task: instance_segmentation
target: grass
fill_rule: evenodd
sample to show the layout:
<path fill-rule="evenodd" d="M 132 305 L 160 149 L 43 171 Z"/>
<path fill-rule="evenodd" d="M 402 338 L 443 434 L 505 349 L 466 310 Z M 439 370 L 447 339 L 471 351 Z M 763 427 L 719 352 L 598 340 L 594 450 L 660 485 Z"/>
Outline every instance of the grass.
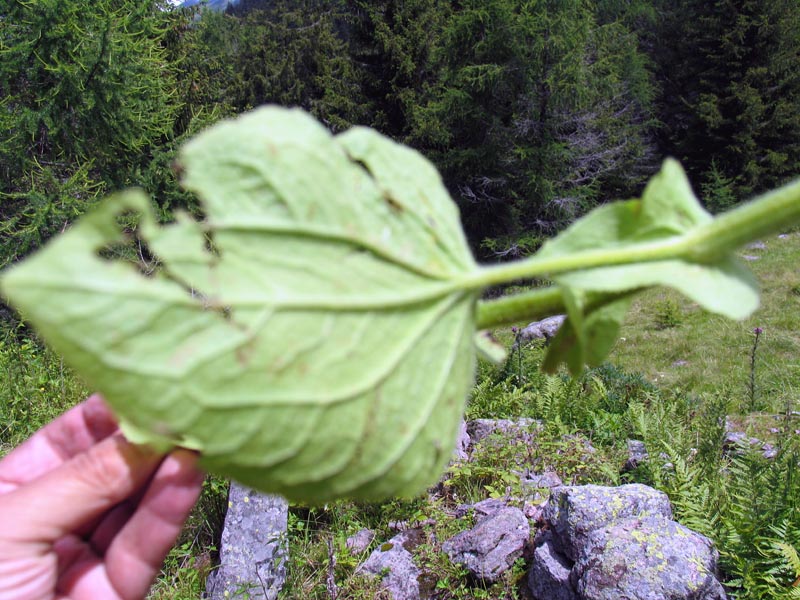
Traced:
<path fill-rule="evenodd" d="M 22 329 L 6 333 L 0 340 L 0 456 L 5 454 L 40 428 L 85 398 L 90 392 L 64 364 L 62 359 L 42 346 Z"/>
<path fill-rule="evenodd" d="M 641 373 L 650 381 L 664 388 L 685 390 L 698 395 L 723 393 L 733 399 L 740 412 L 766 411 L 780 412 L 799 398 L 800 384 L 800 272 L 797 265 L 800 255 L 800 233 L 795 233 L 783 239 L 775 238 L 765 240 L 766 250 L 747 250 L 741 253 L 760 257 L 748 263 L 760 282 L 762 290 L 762 305 L 747 321 L 735 322 L 702 311 L 696 305 L 671 290 L 655 289 L 642 294 L 635 302 L 609 360 L 627 371 Z M 755 406 L 750 406 L 749 389 L 750 357 L 756 326 L 763 329 L 756 358 L 755 378 L 756 386 Z M 663 327 L 665 321 L 673 322 L 673 326 Z"/>

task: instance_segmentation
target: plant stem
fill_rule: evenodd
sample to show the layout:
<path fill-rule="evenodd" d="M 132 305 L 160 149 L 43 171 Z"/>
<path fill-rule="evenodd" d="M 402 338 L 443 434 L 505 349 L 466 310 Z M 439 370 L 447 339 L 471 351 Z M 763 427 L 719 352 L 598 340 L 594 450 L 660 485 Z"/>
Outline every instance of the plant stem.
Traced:
<path fill-rule="evenodd" d="M 463 283 L 464 287 L 479 288 L 521 280 L 553 276 L 567 272 L 600 267 L 675 259 L 698 263 L 711 263 L 745 244 L 759 239 L 800 222 L 800 179 L 718 216 L 712 221 L 683 234 L 661 240 L 638 243 L 619 248 L 610 248 L 584 251 L 562 256 L 534 256 L 524 260 L 501 265 L 484 267 Z M 491 301 L 479 302 L 477 322 L 479 329 L 513 324 L 526 320 L 533 320 L 564 311 L 564 303 L 558 288 L 546 288 Z M 608 294 L 599 300 L 601 304 L 621 295 Z"/>
<path fill-rule="evenodd" d="M 556 287 L 549 287 L 504 297 L 499 299 L 480 302 L 478 306 L 477 321 L 477 330 L 506 325 L 511 325 L 526 320 L 530 321 L 565 311 L 565 307 L 561 291 Z"/>
<path fill-rule="evenodd" d="M 526 321 L 532 321 L 556 314 L 566 313 L 566 308 L 561 291 L 557 286 L 551 286 L 493 300 L 478 302 L 476 325 L 477 330 L 512 325 Z M 641 290 L 635 289 L 623 292 L 595 294 L 586 305 L 586 310 L 593 310 L 612 301 L 623 297 L 635 295 Z"/>
<path fill-rule="evenodd" d="M 536 255 L 524 260 L 496 266 L 484 267 L 467 282 L 468 286 L 476 288 L 508 283 L 519 280 L 536 278 L 592 268 L 681 258 L 688 254 L 688 236 L 682 235 L 659 241 L 634 244 L 619 248 L 603 249 L 583 251 L 561 256 L 543 257 Z"/>
<path fill-rule="evenodd" d="M 760 336 L 762 329 L 758 326 L 754 331 L 754 342 L 751 350 L 750 361 L 749 393 L 750 406 L 749 408 L 751 412 L 755 410 L 756 391 L 755 378 L 756 355 Z"/>
<path fill-rule="evenodd" d="M 739 247 L 767 236 L 779 232 L 800 222 L 800 179 L 775 190 L 766 193 L 747 203 L 720 215 L 708 224 L 688 234 L 690 249 L 687 258 L 697 262 L 710 262 Z"/>

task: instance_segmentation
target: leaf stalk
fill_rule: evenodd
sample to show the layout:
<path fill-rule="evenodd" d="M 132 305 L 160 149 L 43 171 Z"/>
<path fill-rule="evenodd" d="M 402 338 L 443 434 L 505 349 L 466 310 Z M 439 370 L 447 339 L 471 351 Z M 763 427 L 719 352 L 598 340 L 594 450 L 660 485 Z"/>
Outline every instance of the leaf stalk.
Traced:
<path fill-rule="evenodd" d="M 563 273 L 601 267 L 665 260 L 684 260 L 696 263 L 711 263 L 742 246 L 800 223 L 800 178 L 776 190 L 764 194 L 745 204 L 723 214 L 708 223 L 683 234 L 663 240 L 630 244 L 625 247 L 585 251 L 564 256 L 548 257 L 533 256 L 517 262 L 481 268 L 474 276 L 464 283 L 465 287 L 480 288 L 522 280 L 551 277 Z M 563 298 L 557 286 L 517 294 L 496 300 L 480 301 L 477 308 L 477 324 L 479 329 L 509 325 L 527 320 L 534 320 L 566 310 Z M 602 301 L 608 301 L 624 294 L 610 294 Z"/>

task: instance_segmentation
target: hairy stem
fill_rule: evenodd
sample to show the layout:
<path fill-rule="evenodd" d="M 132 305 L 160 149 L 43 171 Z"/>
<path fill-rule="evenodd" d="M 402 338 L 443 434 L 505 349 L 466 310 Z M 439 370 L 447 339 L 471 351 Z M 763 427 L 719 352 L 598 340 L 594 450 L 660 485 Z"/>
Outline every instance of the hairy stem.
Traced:
<path fill-rule="evenodd" d="M 800 222 L 800 179 L 773 191 L 765 194 L 687 233 L 662 240 L 632 244 L 626 247 L 585 251 L 563 256 L 549 257 L 534 256 L 521 261 L 482 268 L 464 284 L 469 287 L 478 288 L 520 280 L 554 276 L 562 273 L 599 267 L 674 259 L 680 259 L 696 263 L 711 263 L 745 244 L 777 232 Z M 477 321 L 479 329 L 508 325 L 527 320 L 533 320 L 564 311 L 564 301 L 558 288 L 545 288 L 508 297 L 479 303 Z M 607 294 L 598 301 L 602 303 L 618 298 L 622 294 Z"/>
<path fill-rule="evenodd" d="M 566 307 L 559 287 L 553 286 L 496 299 L 479 302 L 477 312 L 477 330 L 518 324 L 522 322 L 537 320 L 552 315 L 566 312 Z M 596 294 L 586 305 L 586 310 L 593 310 L 623 297 L 633 296 L 642 290 L 635 289 L 626 292 Z"/>

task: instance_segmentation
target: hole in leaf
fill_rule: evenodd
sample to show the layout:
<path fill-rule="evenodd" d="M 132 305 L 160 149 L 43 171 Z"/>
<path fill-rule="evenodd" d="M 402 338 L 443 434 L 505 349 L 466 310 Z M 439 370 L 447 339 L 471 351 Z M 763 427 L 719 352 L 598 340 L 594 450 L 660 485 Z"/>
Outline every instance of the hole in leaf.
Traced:
<path fill-rule="evenodd" d="M 157 258 L 150 250 L 146 241 L 139 237 L 138 231 L 141 215 L 135 211 L 122 211 L 116 218 L 116 225 L 122 236 L 122 240 L 109 243 L 97 251 L 97 255 L 101 258 L 108 261 L 117 261 L 130 264 L 136 267 L 142 275 L 149 278 L 154 276 L 159 271 L 159 262 Z"/>

